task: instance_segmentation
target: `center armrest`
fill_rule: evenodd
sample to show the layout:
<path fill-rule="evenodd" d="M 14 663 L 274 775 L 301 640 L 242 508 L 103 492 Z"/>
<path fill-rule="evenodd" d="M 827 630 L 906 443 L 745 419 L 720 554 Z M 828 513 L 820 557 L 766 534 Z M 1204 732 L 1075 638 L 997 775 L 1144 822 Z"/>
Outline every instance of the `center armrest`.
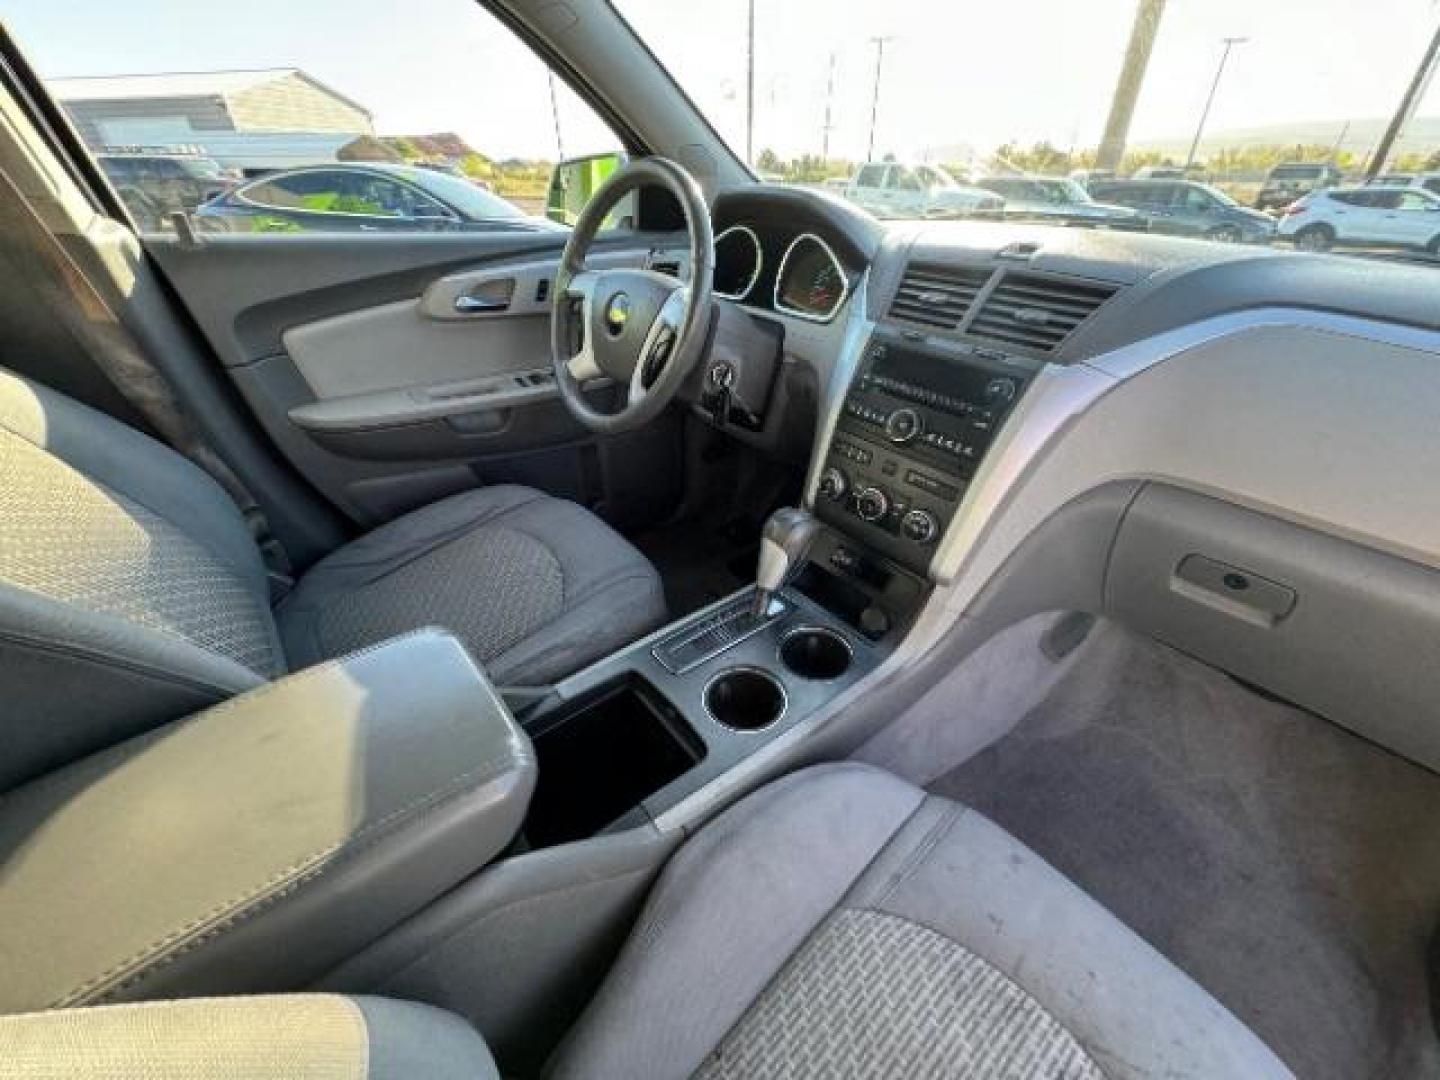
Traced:
<path fill-rule="evenodd" d="M 423 630 L 303 671 L 104 752 L 0 797 L 0 1012 L 166 996 L 289 989 L 303 986 L 492 860 L 514 838 L 536 782 L 532 748 L 485 677 L 454 637 Z"/>

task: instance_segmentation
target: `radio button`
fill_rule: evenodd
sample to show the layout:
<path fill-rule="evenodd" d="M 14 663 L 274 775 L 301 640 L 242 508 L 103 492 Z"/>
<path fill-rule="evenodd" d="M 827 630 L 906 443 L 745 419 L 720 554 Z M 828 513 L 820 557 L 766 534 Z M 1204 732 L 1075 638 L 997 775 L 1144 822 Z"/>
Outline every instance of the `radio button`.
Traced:
<path fill-rule="evenodd" d="M 939 532 L 939 524 L 933 514 L 923 509 L 913 509 L 904 515 L 901 525 L 903 535 L 909 540 L 922 544 L 929 544 L 935 540 Z"/>
<path fill-rule="evenodd" d="M 901 408 L 891 413 L 885 421 L 885 435 L 894 443 L 907 443 L 923 432 L 923 422 L 918 412 L 911 408 Z"/>
<path fill-rule="evenodd" d="M 841 501 L 849 490 L 849 481 L 841 470 L 832 466 L 824 471 L 819 483 L 819 491 L 822 496 L 832 501 Z"/>
<path fill-rule="evenodd" d="M 861 519 L 871 523 L 876 523 L 882 520 L 890 510 L 890 501 L 886 493 L 877 487 L 871 486 L 860 491 L 857 496 L 855 509 L 857 514 Z"/>

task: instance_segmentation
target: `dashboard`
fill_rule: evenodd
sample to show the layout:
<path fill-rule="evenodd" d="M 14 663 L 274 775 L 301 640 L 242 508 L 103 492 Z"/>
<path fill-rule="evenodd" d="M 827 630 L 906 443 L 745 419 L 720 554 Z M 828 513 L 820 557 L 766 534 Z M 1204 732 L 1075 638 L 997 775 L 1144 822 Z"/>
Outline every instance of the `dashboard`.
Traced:
<path fill-rule="evenodd" d="M 716 283 L 745 309 L 783 326 L 786 368 L 812 371 L 818 383 L 805 501 L 828 527 L 812 558 L 881 606 L 900 580 L 926 597 L 894 663 L 913 664 L 963 627 L 1054 609 L 1102 611 L 1428 766 L 1440 769 L 1440 724 L 1427 721 L 1440 694 L 1440 622 L 1440 503 L 1440 315 L 1433 269 L 1347 256 L 1326 256 L 1026 223 L 891 223 L 872 232 L 818 194 L 758 189 L 715 202 L 716 233 L 740 226 L 726 238 Z"/>

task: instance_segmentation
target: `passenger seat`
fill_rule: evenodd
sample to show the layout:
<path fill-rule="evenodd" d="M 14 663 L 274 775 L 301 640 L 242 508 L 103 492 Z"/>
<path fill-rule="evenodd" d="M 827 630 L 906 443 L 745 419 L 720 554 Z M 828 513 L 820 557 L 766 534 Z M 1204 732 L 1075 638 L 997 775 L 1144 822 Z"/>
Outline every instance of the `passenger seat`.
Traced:
<path fill-rule="evenodd" d="M 1292 1076 L 1288 1069 L 1217 1001 L 1042 860 L 981 815 L 867 766 L 842 764 L 811 768 L 770 784 L 719 817 L 683 846 L 663 872 L 632 935 L 598 994 L 551 1061 L 550 1075 L 563 1078 L 984 1077 L 1124 1080 Z M 0 1019 L 0 1077 L 219 1077 L 477 1078 L 497 1075 L 482 1042 L 460 1021 L 435 1009 L 375 999 L 304 995 L 71 1011 Z"/>

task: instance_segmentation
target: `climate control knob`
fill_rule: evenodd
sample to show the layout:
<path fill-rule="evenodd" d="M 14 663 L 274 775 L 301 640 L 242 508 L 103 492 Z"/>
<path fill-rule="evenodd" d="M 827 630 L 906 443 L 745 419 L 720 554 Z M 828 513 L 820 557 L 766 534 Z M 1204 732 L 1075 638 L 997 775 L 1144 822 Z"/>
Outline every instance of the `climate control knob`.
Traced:
<path fill-rule="evenodd" d="M 880 521 L 888 514 L 890 507 L 890 500 L 884 491 L 876 487 L 871 486 L 863 489 L 858 494 L 856 500 L 856 513 L 861 519 L 872 523 Z"/>
<path fill-rule="evenodd" d="M 904 515 L 901 524 L 902 533 L 906 538 L 921 544 L 929 544 L 935 540 L 939 531 L 939 524 L 933 514 L 923 509 L 912 509 Z"/>
<path fill-rule="evenodd" d="M 923 422 L 916 410 L 907 407 L 892 411 L 886 420 L 884 429 L 887 437 L 893 442 L 899 444 L 907 443 L 923 432 Z"/>
<path fill-rule="evenodd" d="M 849 482 L 844 472 L 833 466 L 825 469 L 819 481 L 819 493 L 824 497 L 833 501 L 841 501 L 849 490 Z"/>

